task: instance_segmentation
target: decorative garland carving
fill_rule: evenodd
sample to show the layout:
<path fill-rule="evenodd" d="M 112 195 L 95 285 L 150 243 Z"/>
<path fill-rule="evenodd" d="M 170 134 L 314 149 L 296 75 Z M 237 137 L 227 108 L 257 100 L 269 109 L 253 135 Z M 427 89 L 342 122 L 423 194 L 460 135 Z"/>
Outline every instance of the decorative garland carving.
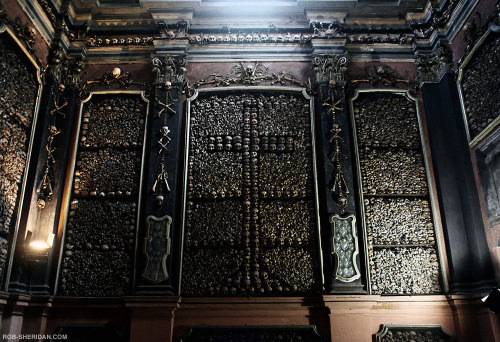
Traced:
<path fill-rule="evenodd" d="M 417 82 L 410 80 L 405 79 L 401 76 L 393 69 L 389 66 L 385 65 L 369 65 L 364 68 L 365 72 L 363 76 L 359 76 L 355 77 L 355 79 L 351 81 L 351 84 L 355 86 L 359 83 L 368 83 L 374 87 L 391 86 L 395 86 L 401 83 L 406 85 L 412 92 L 416 92 L 418 88 Z"/>
<path fill-rule="evenodd" d="M 83 97 L 89 94 L 91 90 L 97 86 L 100 86 L 109 89 L 115 84 L 119 85 L 121 89 L 127 89 L 131 86 L 138 86 L 139 89 L 146 90 L 146 97 L 151 93 L 151 87 L 149 83 L 145 82 L 138 82 L 133 80 L 131 74 L 128 72 L 122 73 L 121 69 L 116 67 L 111 71 L 106 72 L 103 76 L 97 80 L 87 81 L 79 88 L 79 97 Z"/>
<path fill-rule="evenodd" d="M 283 71 L 269 75 L 267 65 L 260 62 L 255 62 L 254 65 L 250 64 L 245 66 L 242 61 L 231 68 L 231 76 L 226 75 L 214 74 L 209 75 L 207 78 L 197 81 L 187 88 L 198 88 L 205 85 L 211 85 L 215 87 L 222 86 L 228 86 L 236 84 L 251 85 L 258 85 L 262 82 L 268 82 L 272 85 L 295 85 L 306 88 L 309 93 L 313 93 L 311 82 L 302 82 L 296 79 L 295 75 L 287 71 Z"/>

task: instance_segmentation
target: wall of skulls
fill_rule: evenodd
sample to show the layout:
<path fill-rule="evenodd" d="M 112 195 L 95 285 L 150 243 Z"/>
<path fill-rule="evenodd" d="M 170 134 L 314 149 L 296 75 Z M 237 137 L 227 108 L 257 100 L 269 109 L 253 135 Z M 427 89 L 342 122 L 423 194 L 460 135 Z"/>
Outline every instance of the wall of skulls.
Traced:
<path fill-rule="evenodd" d="M 76 162 L 60 279 L 60 294 L 72 296 L 120 296 L 130 294 L 133 274 L 139 182 L 147 105 L 139 95 L 95 95 L 83 106 Z"/>
<path fill-rule="evenodd" d="M 9 42 L 2 34 L 0 38 L 0 166 L 1 170 L 0 175 L 0 279 L 3 275 L 7 254 L 9 236 L 14 228 L 16 217 L 15 213 L 20 199 L 20 190 L 28 152 L 29 138 L 35 109 L 38 90 L 38 84 L 34 71 L 27 67 L 21 54 L 13 50 L 13 42 Z"/>
<path fill-rule="evenodd" d="M 500 115 L 500 102 L 498 99 L 498 89 L 500 89 L 500 50 L 500 34 L 490 34 L 488 38 L 476 52 L 473 57 L 463 70 L 462 86 L 464 105 L 470 131 L 471 139 L 473 139 L 477 136 L 492 122 Z"/>
<path fill-rule="evenodd" d="M 358 144 L 367 238 L 369 266 L 372 290 L 376 294 L 429 294 L 441 292 L 440 269 L 434 228 L 429 200 L 429 193 L 422 150 L 420 143 L 420 134 L 415 102 L 400 94 L 392 93 L 361 93 L 353 105 Z"/>
<path fill-rule="evenodd" d="M 317 234 L 316 209 L 313 193 L 313 171 L 310 114 L 310 103 L 300 95 L 257 92 L 249 93 L 227 93 L 223 95 L 200 95 L 191 105 L 187 185 L 187 202 L 185 210 L 185 243 L 182 274 L 182 294 L 190 296 L 219 295 L 281 295 L 318 293 L 320 270 Z"/>

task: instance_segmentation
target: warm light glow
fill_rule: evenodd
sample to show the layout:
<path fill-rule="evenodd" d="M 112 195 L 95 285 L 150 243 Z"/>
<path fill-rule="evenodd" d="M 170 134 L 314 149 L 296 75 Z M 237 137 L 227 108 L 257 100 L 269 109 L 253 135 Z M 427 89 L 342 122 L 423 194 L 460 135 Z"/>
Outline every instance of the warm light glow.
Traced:
<path fill-rule="evenodd" d="M 30 247 L 37 250 L 45 250 L 50 248 L 49 244 L 46 242 L 38 240 L 30 242 Z"/>

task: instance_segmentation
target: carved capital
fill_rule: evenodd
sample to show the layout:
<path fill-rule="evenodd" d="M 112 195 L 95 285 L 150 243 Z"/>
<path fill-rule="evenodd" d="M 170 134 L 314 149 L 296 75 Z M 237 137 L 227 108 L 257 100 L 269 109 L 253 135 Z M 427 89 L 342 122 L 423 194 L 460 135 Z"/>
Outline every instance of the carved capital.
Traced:
<path fill-rule="evenodd" d="M 85 66 L 85 61 L 81 58 L 77 58 L 69 56 L 62 51 L 63 50 L 58 49 L 53 51 L 51 57 L 49 69 L 49 75 L 53 78 L 55 82 L 69 86 L 79 87 L 82 74 L 83 74 Z"/>
<path fill-rule="evenodd" d="M 419 82 L 421 83 L 431 82 L 436 83 L 440 81 L 444 74 L 453 68 L 452 52 L 449 45 L 441 44 L 434 52 L 426 53 L 417 52 L 415 56 L 415 61 L 417 68 Z"/>
<path fill-rule="evenodd" d="M 347 61 L 347 56 L 335 54 L 331 54 L 319 54 L 314 57 L 313 61 L 314 69 L 316 76 L 316 82 L 319 83 L 334 81 L 338 84 L 343 85 L 345 82 L 345 73 L 347 69 L 346 67 Z"/>
<path fill-rule="evenodd" d="M 160 84 L 169 82 L 174 83 L 180 83 L 184 82 L 184 76 L 186 69 L 187 62 L 185 57 L 183 56 L 165 55 L 167 56 L 157 56 L 153 57 L 152 61 L 153 67 L 153 71 L 156 75 L 156 83 Z"/>

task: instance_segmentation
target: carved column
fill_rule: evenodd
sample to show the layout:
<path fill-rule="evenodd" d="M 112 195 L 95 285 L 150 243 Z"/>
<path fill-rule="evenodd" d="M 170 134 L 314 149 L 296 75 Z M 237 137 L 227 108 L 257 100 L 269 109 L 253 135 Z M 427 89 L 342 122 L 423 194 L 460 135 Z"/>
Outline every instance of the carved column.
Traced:
<path fill-rule="evenodd" d="M 182 191 L 181 183 L 178 172 L 182 157 L 181 150 L 182 94 L 186 61 L 183 56 L 162 55 L 153 57 L 152 62 L 156 77 L 154 85 L 154 101 L 151 118 L 150 150 L 145 208 L 146 231 L 140 238 L 138 254 L 140 256 L 138 266 L 137 292 L 144 294 L 174 294 L 176 273 L 174 258 L 174 246 L 177 221 L 175 215 Z"/>
<path fill-rule="evenodd" d="M 313 61 L 316 74 L 317 92 L 317 118 L 319 122 L 317 135 L 320 147 L 319 169 L 323 171 L 319 176 L 319 190 L 320 200 L 323 204 L 322 212 L 326 214 L 321 218 L 323 227 L 329 227 L 324 232 L 323 248 L 325 265 L 325 283 L 327 291 L 331 293 L 363 293 L 363 286 L 361 278 L 360 267 L 358 228 L 355 217 L 357 210 L 355 198 L 355 189 L 352 164 L 353 160 L 351 148 L 351 140 L 347 104 L 345 98 L 345 75 L 347 60 L 346 56 L 335 54 L 321 54 L 315 56 Z"/>

